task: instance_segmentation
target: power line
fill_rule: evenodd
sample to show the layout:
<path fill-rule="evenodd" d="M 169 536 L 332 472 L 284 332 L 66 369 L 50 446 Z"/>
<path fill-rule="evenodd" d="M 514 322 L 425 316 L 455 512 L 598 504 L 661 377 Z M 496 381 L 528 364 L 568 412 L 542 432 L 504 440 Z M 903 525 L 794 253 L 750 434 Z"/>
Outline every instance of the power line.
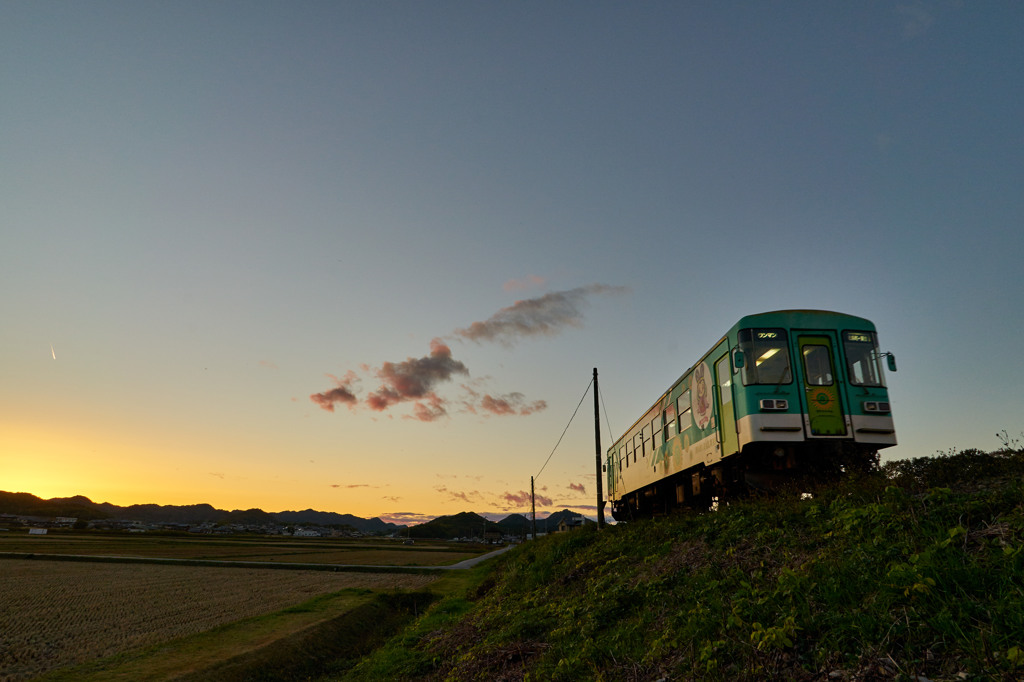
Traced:
<path fill-rule="evenodd" d="M 615 434 L 611 427 L 610 421 L 607 414 L 607 408 L 603 396 L 603 391 L 599 391 L 602 408 L 604 412 L 606 422 L 606 426 L 608 430 L 611 444 L 615 442 L 614 436 Z"/>
<path fill-rule="evenodd" d="M 566 426 L 557 442 L 541 469 L 533 479 L 537 479 L 543 471 L 549 461 L 559 446 L 564 436 L 576 415 L 579 409 L 590 390 L 590 386 L 594 383 L 592 378 L 584 392 L 578 405 L 572 416 Z"/>

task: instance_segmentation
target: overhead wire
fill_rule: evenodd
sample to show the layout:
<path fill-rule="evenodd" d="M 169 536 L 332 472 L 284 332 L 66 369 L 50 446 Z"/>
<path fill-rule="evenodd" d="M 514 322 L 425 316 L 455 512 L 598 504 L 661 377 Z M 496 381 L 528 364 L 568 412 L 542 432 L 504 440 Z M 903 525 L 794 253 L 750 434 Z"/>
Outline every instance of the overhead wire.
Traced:
<path fill-rule="evenodd" d="M 584 392 L 582 397 L 573 414 L 551 452 L 543 465 L 534 478 L 535 480 L 539 478 L 544 469 L 559 446 L 573 420 L 578 412 L 579 409 L 589 392 L 590 387 L 593 383 L 593 377 Z"/>
<path fill-rule="evenodd" d="M 604 399 L 603 395 L 603 391 L 599 390 L 599 394 L 602 408 L 603 409 L 607 428 L 609 433 L 610 441 L 612 443 L 614 443 L 614 436 L 615 432 L 612 430 L 609 418 L 608 419 L 607 408 Z"/>

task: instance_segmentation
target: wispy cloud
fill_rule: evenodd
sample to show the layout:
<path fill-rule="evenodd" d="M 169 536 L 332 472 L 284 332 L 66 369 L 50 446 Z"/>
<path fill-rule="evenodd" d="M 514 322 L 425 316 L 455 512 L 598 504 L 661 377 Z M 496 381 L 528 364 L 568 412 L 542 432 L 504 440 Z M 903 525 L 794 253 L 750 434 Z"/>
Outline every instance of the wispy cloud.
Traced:
<path fill-rule="evenodd" d="M 552 336 L 559 333 L 567 327 L 581 327 L 583 319 L 582 309 L 593 295 L 624 294 L 628 289 L 600 284 L 593 284 L 587 286 L 559 292 L 552 292 L 537 298 L 521 300 L 499 311 L 486 320 L 472 323 L 469 327 L 455 330 L 455 334 L 468 340 L 496 342 L 509 346 L 521 338 L 541 335 Z"/>
<path fill-rule="evenodd" d="M 568 487 L 571 490 L 577 492 L 581 494 L 586 494 L 586 490 L 584 484 L 570 483 Z"/>
<path fill-rule="evenodd" d="M 488 393 L 481 393 L 470 386 L 463 384 L 462 388 L 464 392 L 463 406 L 467 411 L 477 414 L 482 413 L 486 416 L 493 415 L 503 416 L 508 415 L 526 416 L 546 409 L 547 403 L 543 400 L 528 401 L 522 393 L 514 392 L 502 395 L 492 395 Z"/>
<path fill-rule="evenodd" d="M 516 492 L 506 492 L 502 494 L 502 499 L 514 508 L 529 508 L 531 504 L 531 500 L 530 493 L 525 491 L 520 491 Z M 553 506 L 553 500 L 547 496 L 535 494 L 534 504 L 544 506 Z"/>
<path fill-rule="evenodd" d="M 389 512 L 378 515 L 378 518 L 387 523 L 393 523 L 399 525 L 415 525 L 428 522 L 436 518 L 436 515 L 432 515 L 414 512 L 398 511 L 400 512 Z"/>
<path fill-rule="evenodd" d="M 468 504 L 479 504 L 483 502 L 483 497 L 479 491 L 460 491 L 452 490 L 444 486 L 436 486 L 435 491 L 448 497 L 449 501 L 461 501 Z"/>
<path fill-rule="evenodd" d="M 469 369 L 464 363 L 454 358 L 450 347 L 439 337 L 431 341 L 429 354 L 418 358 L 411 357 L 401 362 L 384 362 L 378 369 L 361 364 L 362 371 L 372 376 L 379 386 L 360 400 L 359 393 L 360 377 L 351 370 L 341 378 L 328 374 L 335 384 L 333 388 L 310 395 L 310 399 L 324 410 L 333 412 L 336 405 L 344 405 L 353 411 L 362 405 L 375 412 L 386 412 L 396 405 L 412 403 L 412 413 L 404 417 L 425 422 L 433 422 L 448 415 L 451 399 L 443 397 L 437 389 L 458 376 L 469 376 Z M 495 342 L 508 347 L 522 337 L 556 335 L 566 328 L 583 326 L 582 310 L 592 296 L 624 293 L 628 289 L 601 284 L 592 284 L 567 291 L 549 293 L 537 298 L 517 301 L 514 305 L 500 310 L 488 319 L 454 331 L 455 338 L 479 342 Z M 528 400 L 521 392 L 498 393 L 480 392 L 462 383 L 464 394 L 458 404 L 467 412 L 489 416 L 527 416 L 547 408 L 546 400 Z M 529 276 L 523 285 L 542 285 L 544 278 Z"/>

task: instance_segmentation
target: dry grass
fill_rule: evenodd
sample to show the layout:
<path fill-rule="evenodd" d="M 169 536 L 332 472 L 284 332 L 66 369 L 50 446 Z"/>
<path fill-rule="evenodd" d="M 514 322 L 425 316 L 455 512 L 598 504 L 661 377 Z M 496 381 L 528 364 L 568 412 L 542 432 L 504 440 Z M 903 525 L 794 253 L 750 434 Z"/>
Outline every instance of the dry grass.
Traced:
<path fill-rule="evenodd" d="M 89 661 L 203 631 L 241 619 L 279 610 L 319 596 L 348 588 L 391 589 L 417 589 L 436 579 L 432 576 L 388 574 L 94 563 L 6 560 L 1 563 L 2 585 L 0 592 L 0 682 L 14 682 L 31 679 L 52 670 Z"/>

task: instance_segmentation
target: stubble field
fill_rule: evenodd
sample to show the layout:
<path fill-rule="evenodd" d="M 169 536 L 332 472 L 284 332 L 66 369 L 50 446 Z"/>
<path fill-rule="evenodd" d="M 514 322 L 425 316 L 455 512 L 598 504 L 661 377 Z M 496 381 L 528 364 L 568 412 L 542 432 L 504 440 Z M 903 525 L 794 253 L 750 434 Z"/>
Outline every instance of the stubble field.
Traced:
<path fill-rule="evenodd" d="M 228 561 L 245 561 L 355 565 L 440 566 L 454 563 L 485 552 L 488 548 L 468 543 L 422 542 L 409 546 L 390 540 L 373 539 L 355 540 L 309 538 L 303 539 L 260 537 L 223 537 L 209 536 L 189 537 L 142 534 L 134 535 L 55 532 L 42 536 L 30 536 L 23 532 L 0 532 L 0 553 L 49 554 Z"/>
<path fill-rule="evenodd" d="M 284 570 L 165 565 L 71 562 L 9 559 L 0 562 L 0 682 L 21 682 L 51 671 L 201 632 L 243 619 L 284 609 L 320 596 L 351 588 L 416 590 L 436 579 L 430 575 Z"/>

